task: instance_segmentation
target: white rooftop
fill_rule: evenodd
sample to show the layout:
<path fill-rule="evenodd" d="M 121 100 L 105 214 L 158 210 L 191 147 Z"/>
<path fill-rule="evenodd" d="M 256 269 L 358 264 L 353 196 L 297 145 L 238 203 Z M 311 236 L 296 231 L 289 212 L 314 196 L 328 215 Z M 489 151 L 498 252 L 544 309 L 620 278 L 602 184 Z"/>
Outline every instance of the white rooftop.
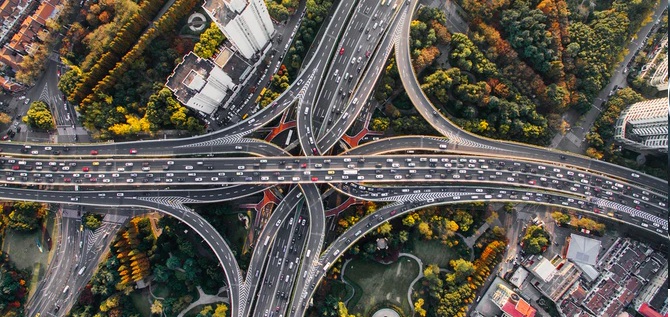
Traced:
<path fill-rule="evenodd" d="M 570 244 L 567 253 L 567 258 L 572 261 L 577 263 L 586 264 L 594 266 L 596 264 L 597 258 L 601 248 L 601 242 L 598 240 L 575 234 L 571 234 Z"/>
<path fill-rule="evenodd" d="M 545 258 L 542 258 L 537 265 L 533 269 L 534 274 L 536 275 L 546 283 L 552 280 L 552 279 L 557 272 L 556 268 L 550 261 Z"/>

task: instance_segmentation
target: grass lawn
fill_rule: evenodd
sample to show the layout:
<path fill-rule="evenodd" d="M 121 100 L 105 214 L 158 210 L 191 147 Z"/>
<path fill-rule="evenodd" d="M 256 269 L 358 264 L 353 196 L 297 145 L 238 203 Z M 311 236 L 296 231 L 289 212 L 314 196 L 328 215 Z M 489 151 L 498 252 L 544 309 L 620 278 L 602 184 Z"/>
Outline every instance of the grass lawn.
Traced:
<path fill-rule="evenodd" d="M 231 248 L 236 251 L 240 254 L 246 252 L 245 245 L 245 241 L 247 240 L 248 230 L 244 227 L 244 223 L 238 219 L 238 213 L 221 216 L 221 220 L 225 225 L 225 236 L 231 244 Z M 252 217 L 250 221 L 254 221 Z"/>
<path fill-rule="evenodd" d="M 148 300 L 149 296 L 148 288 L 146 291 L 139 292 L 135 292 L 131 293 L 130 297 L 135 307 L 140 313 L 142 317 L 151 317 L 151 305 Z"/>
<path fill-rule="evenodd" d="M 459 254 L 455 250 L 448 247 L 435 240 L 425 241 L 414 238 L 413 244 L 413 249 L 409 250 L 408 252 L 413 254 L 421 259 L 425 265 L 436 264 L 441 268 L 448 268 L 450 259 L 451 260 L 460 258 Z"/>
<path fill-rule="evenodd" d="M 367 310 L 382 302 L 387 301 L 399 305 L 403 310 L 406 316 L 410 314 L 410 304 L 407 300 L 407 292 L 411 282 L 417 275 L 420 269 L 417 263 L 412 259 L 405 257 L 401 257 L 398 261 L 389 265 L 385 265 L 364 259 L 356 259 L 349 262 L 345 272 L 345 278 L 350 282 L 358 286 L 356 290 L 357 294 L 349 303 L 348 308 L 352 314 L 359 313 L 365 316 L 370 314 Z M 362 288 L 362 293 L 359 298 L 358 293 Z"/>

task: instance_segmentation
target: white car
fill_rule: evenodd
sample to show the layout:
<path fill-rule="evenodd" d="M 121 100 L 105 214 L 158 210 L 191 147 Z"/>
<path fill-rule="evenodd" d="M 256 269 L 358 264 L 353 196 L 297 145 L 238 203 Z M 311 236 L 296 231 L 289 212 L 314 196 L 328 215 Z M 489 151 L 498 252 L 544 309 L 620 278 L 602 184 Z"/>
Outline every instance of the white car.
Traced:
<path fill-rule="evenodd" d="M 631 176 L 637 178 L 641 177 L 640 176 L 640 175 L 636 173 L 632 173 Z"/>
<path fill-rule="evenodd" d="M 400 175 L 395 175 L 394 178 L 400 180 L 398 179 L 402 179 L 402 176 Z"/>
<path fill-rule="evenodd" d="M 111 181 L 112 180 L 108 178 L 104 178 L 106 179 L 103 179 L 103 183 L 110 183 Z"/>

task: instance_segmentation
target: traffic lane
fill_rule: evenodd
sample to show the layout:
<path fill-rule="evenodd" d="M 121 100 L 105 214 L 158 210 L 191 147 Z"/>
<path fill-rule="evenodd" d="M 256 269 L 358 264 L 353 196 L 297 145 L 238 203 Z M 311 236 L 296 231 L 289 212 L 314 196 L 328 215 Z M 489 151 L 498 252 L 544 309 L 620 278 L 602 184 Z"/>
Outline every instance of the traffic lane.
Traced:
<path fill-rule="evenodd" d="M 344 114 L 339 118 L 335 122 L 330 130 L 326 129 L 325 134 L 317 141 L 318 147 L 322 152 L 329 149 L 337 142 L 350 126 L 358 115 L 367 99 L 372 92 L 373 84 L 374 81 L 365 81 L 362 87 L 355 91 L 353 100 L 348 108 L 354 108 L 343 112 Z M 368 74 L 372 74 L 373 78 L 377 78 L 381 73 L 381 58 L 377 58 L 380 50 L 376 50 L 373 55 L 373 59 L 379 64 L 373 70 L 366 68 L 363 78 L 367 78 Z M 394 39 L 388 33 L 384 35 L 384 42 L 381 46 L 383 48 L 384 62 L 390 53 L 394 43 Z M 388 28 L 394 31 L 399 22 L 404 19 L 406 12 L 399 19 L 397 14 Z M 335 126 L 338 129 L 335 131 Z"/>
<path fill-rule="evenodd" d="M 256 271 L 260 270 L 260 266 L 264 265 L 264 259 L 266 259 L 269 251 L 274 244 L 277 237 L 278 229 L 288 216 L 294 210 L 298 204 L 302 203 L 302 192 L 295 186 L 285 197 L 272 214 L 268 220 L 267 224 L 262 230 L 259 236 L 259 242 L 256 246 L 251 257 L 249 266 L 245 280 L 245 286 L 248 290 L 247 294 L 252 295 L 256 294 L 256 290 L 259 286 L 259 280 L 255 279 Z M 248 310 L 252 308 L 248 305 L 245 309 L 245 314 L 249 314 Z"/>
<path fill-rule="evenodd" d="M 457 169 L 471 175 L 474 170 L 486 177 L 497 178 L 489 172 L 494 172 L 504 178 L 512 176 L 515 180 L 525 178 L 529 182 L 552 182 L 579 187 L 586 186 L 600 187 L 607 192 L 624 190 L 624 194 L 652 203 L 656 208 L 665 207 L 659 204 L 667 201 L 661 194 L 650 192 L 637 186 L 623 185 L 614 180 L 598 176 L 576 168 L 559 168 L 532 161 L 522 163 L 504 159 L 500 160 L 461 157 L 457 160 L 451 156 L 436 156 L 428 155 L 417 159 L 417 155 L 405 156 L 402 162 L 397 155 L 384 158 L 367 158 L 367 165 L 362 157 L 353 158 L 316 158 L 309 160 L 296 159 L 292 162 L 274 159 L 248 159 L 249 163 L 242 165 L 236 165 L 239 159 L 162 161 L 158 160 L 146 161 L 105 161 L 103 168 L 98 161 L 87 162 L 92 166 L 67 167 L 81 169 L 81 173 L 76 171 L 56 172 L 8 170 L 9 165 L 4 165 L 7 183 L 38 184 L 37 179 L 43 177 L 54 179 L 54 184 L 66 184 L 68 179 L 83 177 L 103 179 L 84 183 L 78 186 L 99 186 L 98 182 L 109 180 L 109 185 L 136 179 L 140 186 L 171 186 L 164 181 L 182 177 L 187 184 L 195 185 L 199 176 L 200 182 L 223 184 L 238 181 L 251 182 L 264 181 L 271 182 L 277 177 L 277 181 L 294 182 L 294 177 L 309 175 L 319 181 L 327 180 L 336 182 L 343 178 L 340 173 L 347 168 L 359 170 L 364 177 L 376 176 L 380 178 L 371 181 L 381 181 L 390 177 L 400 180 L 409 176 L 407 168 L 415 168 L 420 175 L 426 168 L 437 177 L 445 178 L 445 172 L 450 173 Z M 66 162 L 25 160 L 25 164 L 49 164 L 50 168 L 64 168 L 53 164 L 65 165 Z M 162 165 L 163 171 L 150 171 L 151 163 L 167 163 Z M 374 168 L 378 168 L 377 173 L 383 175 L 372 175 L 368 172 Z M 132 170 L 141 162 L 143 171 Z M 21 179 L 17 177 L 33 177 L 33 181 Z M 139 184 L 141 177 L 151 182 Z M 173 168 L 186 168 L 180 172 Z M 243 176 L 238 179 L 230 179 L 235 176 Z M 20 162 L 9 160 L 15 164 Z M 513 166 L 506 167 L 510 162 Z"/>
<path fill-rule="evenodd" d="M 309 92 L 318 91 L 318 88 L 324 86 L 324 91 L 318 93 L 313 95 L 314 96 L 308 95 L 306 99 L 313 101 L 308 104 L 317 106 L 311 107 L 300 103 L 298 107 L 298 115 L 304 113 L 305 118 L 298 116 L 298 123 L 299 141 L 304 151 L 307 155 L 313 155 L 318 154 L 318 150 L 313 146 L 308 148 L 306 140 L 309 136 L 309 128 L 313 128 L 313 112 L 315 112 L 315 108 L 319 107 L 319 103 L 314 101 L 314 98 L 323 94 L 328 95 L 333 93 L 328 90 L 328 79 L 331 77 L 326 75 L 326 67 L 324 67 L 322 73 L 317 77 L 317 81 L 313 85 L 317 88 Z M 332 69 L 328 70 L 328 74 L 340 71 L 342 62 L 337 59 L 342 59 L 347 48 L 346 44 L 340 44 L 340 46 L 335 53 L 335 57 L 332 61 L 330 66 L 335 65 L 335 70 Z M 350 19 L 350 23 L 346 24 L 349 26 L 344 31 L 341 42 L 348 42 L 352 39 L 348 36 L 352 24 L 356 24 L 358 14 L 355 12 L 350 12 L 353 16 L 344 16 L 345 20 Z M 327 52 L 322 52 L 319 58 L 327 60 L 331 55 L 325 55 Z M 324 83 L 320 80 L 325 78 L 326 82 Z M 341 15 L 338 20 L 343 19 Z M 315 142 L 311 141 L 312 145 Z"/>
<path fill-rule="evenodd" d="M 625 221 L 623 216 L 627 215 L 631 218 L 642 219 L 636 223 L 642 227 L 662 234 L 667 231 L 667 223 L 663 222 L 662 218 L 652 216 L 647 213 L 624 205 L 598 198 L 575 196 L 568 192 L 555 191 L 551 192 L 542 192 L 520 188 L 508 187 L 503 190 L 498 187 L 475 186 L 461 187 L 457 189 L 453 187 L 404 187 L 400 193 L 395 189 L 384 187 L 374 187 L 351 184 L 338 190 L 357 199 L 384 201 L 410 201 L 423 200 L 430 201 L 444 197 L 451 197 L 455 200 L 459 200 L 461 193 L 473 190 L 476 194 L 470 198 L 499 199 L 507 198 L 525 201 L 532 201 L 557 205 L 569 206 L 571 203 L 586 211 L 599 216 L 607 216 Z M 602 209 L 614 211 L 608 213 Z"/>

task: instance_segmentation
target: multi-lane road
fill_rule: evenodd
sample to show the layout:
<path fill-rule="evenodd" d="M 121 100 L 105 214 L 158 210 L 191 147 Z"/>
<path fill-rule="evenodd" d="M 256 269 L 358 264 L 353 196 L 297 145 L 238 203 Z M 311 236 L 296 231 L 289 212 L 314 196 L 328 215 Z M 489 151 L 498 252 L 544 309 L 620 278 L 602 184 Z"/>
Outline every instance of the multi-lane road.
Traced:
<path fill-rule="evenodd" d="M 242 121 L 218 131 L 190 138 L 99 144 L 3 144 L 0 165 L 1 198 L 79 205 L 133 207 L 155 209 L 181 220 L 198 233 L 214 252 L 225 271 L 232 316 L 302 316 L 317 285 L 333 262 L 359 238 L 386 220 L 427 205 L 479 201 L 502 201 L 535 203 L 575 209 L 625 222 L 667 238 L 667 182 L 632 170 L 581 156 L 520 144 L 488 139 L 465 132 L 440 114 L 422 91 L 411 66 L 409 47 L 409 25 L 418 1 L 384 1 L 361 0 L 339 2 L 307 62 L 293 84 L 268 106 Z M 338 155 L 326 155 L 360 115 L 393 48 L 403 84 L 416 109 L 446 138 L 411 136 L 384 139 L 356 147 Z M 289 190 L 258 236 L 247 272 L 240 270 L 229 246 L 208 222 L 184 205 L 230 200 L 257 193 L 279 184 L 298 185 Z M 393 202 L 353 226 L 329 246 L 324 246 L 325 216 L 319 187 L 325 183 L 343 194 L 366 200 Z M 246 137 L 295 106 L 299 141 L 305 157 L 292 157 L 283 149 L 271 143 Z M 82 283 L 60 273 L 66 280 L 45 283 L 41 293 L 62 305 Z M 77 251 L 70 244 L 82 238 L 68 221 L 62 232 L 64 254 Z M 47 312 L 55 307 L 36 303 L 30 312 Z M 62 285 L 71 285 L 72 289 L 55 296 Z M 72 262 L 62 268 L 72 272 Z"/>

